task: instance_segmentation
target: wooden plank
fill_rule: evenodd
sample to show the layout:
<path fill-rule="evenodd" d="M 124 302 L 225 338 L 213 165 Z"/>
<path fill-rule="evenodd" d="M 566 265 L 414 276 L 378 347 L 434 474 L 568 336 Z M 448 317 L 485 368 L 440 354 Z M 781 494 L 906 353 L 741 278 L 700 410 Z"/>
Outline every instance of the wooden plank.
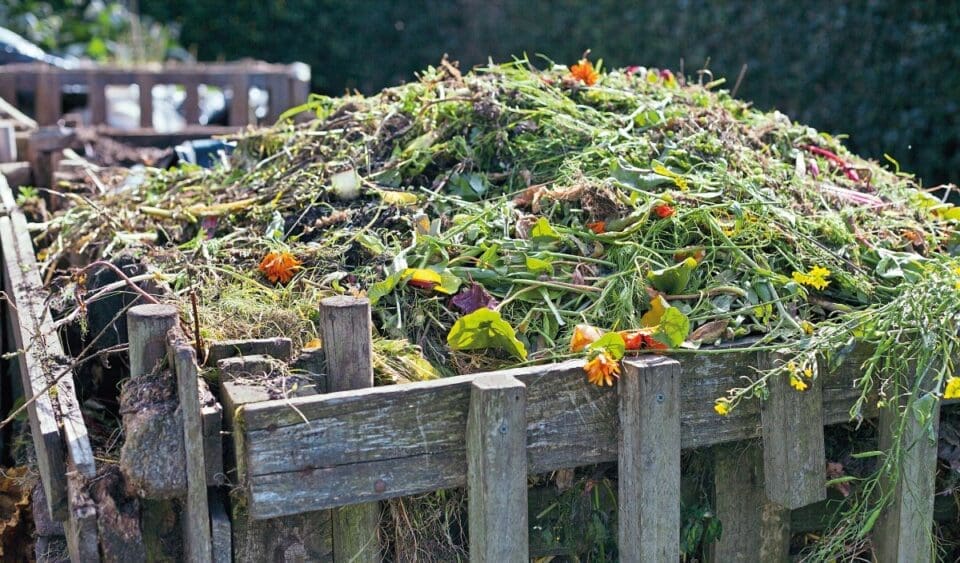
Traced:
<path fill-rule="evenodd" d="M 61 85 L 59 75 L 48 67 L 37 75 L 37 83 L 35 95 L 35 106 L 36 121 L 42 126 L 56 124 L 62 113 Z"/>
<path fill-rule="evenodd" d="M 333 375 L 328 382 L 332 390 L 338 391 L 373 387 L 372 323 L 369 299 L 346 296 L 335 296 L 323 299 L 320 304 L 321 332 L 328 372 Z M 338 507 L 331 515 L 334 561 L 369 562 L 380 561 L 380 549 L 378 535 L 380 507 L 377 502 Z"/>
<path fill-rule="evenodd" d="M 797 376 L 810 387 L 802 392 L 792 388 L 789 377 L 773 377 L 768 380 L 769 397 L 761 404 L 761 419 L 764 463 L 766 496 L 771 501 L 789 509 L 794 509 L 826 499 L 825 469 L 826 465 L 823 426 L 823 407 L 821 378 L 807 379 L 801 371 L 802 366 L 797 366 Z M 784 358 L 770 357 L 773 362 L 782 363 Z"/>
<path fill-rule="evenodd" d="M 268 124 L 272 124 L 279 120 L 280 115 L 285 111 L 291 107 L 290 98 L 290 88 L 289 80 L 285 74 L 283 75 L 273 75 L 268 78 L 268 89 L 269 93 L 268 104 L 268 112 L 265 120 Z"/>
<path fill-rule="evenodd" d="M 241 127 L 250 123 L 249 100 L 249 76 L 245 73 L 238 73 L 232 78 L 230 86 L 232 91 L 231 103 L 229 113 L 229 125 Z"/>
<path fill-rule="evenodd" d="M 18 159 L 18 155 L 14 125 L 12 121 L 0 120 L 0 164 L 16 162 Z"/>
<path fill-rule="evenodd" d="M 623 374 L 618 384 L 619 407 L 618 474 L 619 509 L 618 514 L 618 550 L 622 560 L 642 562 L 679 561 L 681 474 L 680 365 L 675 360 L 653 356 L 623 361 Z"/>
<path fill-rule="evenodd" d="M 106 123 L 108 112 L 106 90 L 107 83 L 102 73 L 92 69 L 87 75 L 86 81 L 87 89 L 87 103 L 90 113 L 90 125 L 94 126 Z"/>
<path fill-rule="evenodd" d="M 15 109 L 15 104 L 17 103 L 16 84 L 16 78 L 10 75 L 2 74 L 0 77 L 0 112 L 7 115 L 26 125 L 26 121 L 21 121 L 20 116 L 24 115 Z M 12 107 L 17 113 L 6 111 Z M 33 122 L 33 126 L 36 126 L 35 121 L 27 117 L 29 121 Z"/>
<path fill-rule="evenodd" d="M 66 466 L 60 433 L 52 400 L 44 390 L 49 385 L 44 373 L 30 367 L 40 365 L 44 359 L 42 347 L 34 345 L 29 318 L 30 308 L 24 302 L 25 273 L 21 268 L 12 221 L 9 216 L 1 216 L 0 221 L 0 242 L 3 260 L 3 286 L 8 298 L 13 301 L 13 307 L 8 304 L 7 311 L 15 346 L 20 355 L 18 362 L 25 399 L 29 400 L 35 397 L 27 409 L 31 435 L 37 459 L 37 466 L 46 495 L 48 510 L 55 519 L 61 521 L 67 519 L 67 499 Z"/>
<path fill-rule="evenodd" d="M 245 451 L 243 466 L 253 468 L 238 475 L 247 492 L 251 513 L 259 519 L 352 503 L 389 498 L 466 485 L 464 434 L 471 382 L 475 374 L 424 382 L 247 405 L 241 410 L 242 431 L 232 435 L 236 444 Z M 532 473 L 617 460 L 617 394 L 585 383 L 582 361 L 575 361 L 505 371 L 527 385 L 528 417 L 528 465 Z M 760 433 L 759 408 L 755 402 L 745 402 L 729 415 L 721 418 L 712 409 L 713 400 L 735 385 L 744 369 L 757 365 L 756 354 L 699 354 L 681 356 L 681 446 L 687 449 L 757 437 Z M 847 409 L 858 394 L 850 385 L 868 351 L 860 348 L 846 357 L 837 374 L 824 375 L 825 424 L 847 421 Z M 435 472 L 425 475 L 422 466 L 429 465 Z M 343 485 L 334 490 L 328 484 L 336 481 Z M 312 422 L 304 425 L 301 414 Z"/>
<path fill-rule="evenodd" d="M 14 189 L 24 185 L 28 185 L 32 183 L 32 176 L 30 162 L 15 162 L 0 164 L 0 175 L 4 176 L 9 186 Z"/>
<path fill-rule="evenodd" d="M 183 105 L 184 118 L 188 125 L 194 125 L 199 124 L 200 111 L 199 102 L 199 89 L 200 82 L 192 77 L 185 77 L 182 81 L 185 92 L 185 99 Z"/>
<path fill-rule="evenodd" d="M 137 81 L 139 92 L 140 126 L 144 128 L 153 128 L 153 87 L 155 83 L 153 74 L 148 73 L 141 73 L 137 75 Z"/>
<path fill-rule="evenodd" d="M 509 376 L 495 374 L 490 376 L 477 378 L 472 382 L 467 427 L 467 475 L 470 557 L 471 561 L 495 563 L 528 561 L 528 538 L 526 434 L 526 396 L 524 384 Z"/>
<path fill-rule="evenodd" d="M 284 361 L 288 361 L 292 358 L 293 352 L 292 339 L 284 337 L 277 337 L 273 338 L 214 341 L 209 343 L 204 364 L 215 366 L 220 360 L 232 357 L 258 355 L 266 355 Z"/>
<path fill-rule="evenodd" d="M 937 468 L 937 438 L 939 426 L 940 400 L 925 390 L 930 383 L 924 381 L 913 390 L 903 389 L 892 390 L 888 408 L 881 408 L 878 425 L 880 451 L 891 452 L 895 444 L 900 443 L 902 456 L 896 482 L 884 486 L 885 492 L 892 496 L 877 522 L 873 536 L 877 563 L 915 562 L 936 561 L 935 544 L 933 533 L 934 498 Z M 926 404 L 929 408 L 927 413 L 907 405 L 907 396 L 910 392 L 921 397 L 914 404 Z"/>
<path fill-rule="evenodd" d="M 206 381 L 201 378 L 199 382 L 201 414 L 207 485 L 211 487 L 224 485 L 226 481 L 223 462 L 224 458 L 223 443 L 223 409 L 210 390 Z"/>
<path fill-rule="evenodd" d="M 177 378 L 177 390 L 180 403 L 179 411 L 183 424 L 184 443 L 187 487 L 187 495 L 181 520 L 185 554 L 189 561 L 199 563 L 212 561 L 210 519 L 207 497 L 207 479 L 204 458 L 204 444 L 199 400 L 198 371 L 195 352 L 187 339 L 175 329 L 168 334 L 167 350 L 170 364 L 174 366 Z"/>
<path fill-rule="evenodd" d="M 69 497 L 69 517 L 65 524 L 65 533 L 71 561 L 87 563 L 96 563 L 100 562 L 99 543 L 97 525 L 97 512 L 95 504 L 84 489 L 83 481 L 78 475 L 71 475 L 68 485 Z"/>
<path fill-rule="evenodd" d="M 208 495 L 211 533 L 212 563 L 232 563 L 231 523 L 223 500 L 223 493 L 216 489 L 211 489 Z"/>
<path fill-rule="evenodd" d="M 770 502 L 765 495 L 763 457 L 759 443 L 751 441 L 720 446 L 714 450 L 714 470 L 715 510 L 723 528 L 721 538 L 712 546 L 708 559 L 717 563 L 752 563 L 758 561 L 775 563 L 787 561 L 790 535 L 790 511 Z"/>

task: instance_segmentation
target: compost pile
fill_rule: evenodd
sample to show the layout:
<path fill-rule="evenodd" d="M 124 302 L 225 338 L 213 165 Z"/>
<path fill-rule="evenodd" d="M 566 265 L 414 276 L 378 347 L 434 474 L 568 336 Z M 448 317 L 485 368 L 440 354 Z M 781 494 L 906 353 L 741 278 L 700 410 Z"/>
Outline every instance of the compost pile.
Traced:
<path fill-rule="evenodd" d="M 957 224 L 960 209 L 939 200 L 891 161 L 884 166 L 851 155 L 838 139 L 774 113 L 759 112 L 720 89 L 724 81 L 690 80 L 667 71 L 637 67 L 604 72 L 587 61 L 540 70 L 523 60 L 464 73 L 446 61 L 421 73 L 419 80 L 369 97 L 315 97 L 287 117 L 314 112 L 317 119 L 239 135 L 235 152 L 212 170 L 188 167 L 151 173 L 141 184 L 116 182 L 76 198 L 47 225 L 42 256 L 48 271 L 131 254 L 148 266 L 148 277 L 168 283 L 186 318 L 191 318 L 189 294 L 198 296 L 201 336 L 206 339 L 290 335 L 299 348 L 319 347 L 317 305 L 321 297 L 342 293 L 368 296 L 374 305 L 378 382 L 393 383 L 580 356 L 587 357 L 585 377 L 600 385 L 614 385 L 622 355 L 653 350 L 669 354 L 702 353 L 723 341 L 732 349 L 781 350 L 793 359 L 767 371 L 744 374 L 743 386 L 716 400 L 718 417 L 746 398 L 763 397 L 769 377 L 786 377 L 799 392 L 857 341 L 876 347 L 857 384 L 863 393 L 850 415 L 856 420 L 877 391 L 887 399 L 910 387 L 898 375 L 910 360 L 935 378 L 934 396 L 960 394 L 960 379 L 951 377 L 960 307 Z M 82 307 L 84 277 L 75 273 L 61 293 Z"/>

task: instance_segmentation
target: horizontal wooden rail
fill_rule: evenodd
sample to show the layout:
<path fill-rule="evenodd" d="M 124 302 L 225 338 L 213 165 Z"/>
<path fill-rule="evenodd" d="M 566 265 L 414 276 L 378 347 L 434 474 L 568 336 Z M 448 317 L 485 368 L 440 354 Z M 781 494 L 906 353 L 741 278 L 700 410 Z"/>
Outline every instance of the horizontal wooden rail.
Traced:
<path fill-rule="evenodd" d="M 469 375 L 424 382 L 240 405 L 233 414 L 237 422 L 234 434 L 239 476 L 246 492 L 250 514 L 255 518 L 267 518 L 466 485 L 466 425 L 472 381 L 484 375 Z M 617 460 L 618 403 L 616 391 L 587 384 L 581 360 L 498 372 L 515 378 L 527 386 L 527 456 L 530 473 Z M 738 379 L 760 364 L 757 353 L 700 354 L 678 357 L 681 366 L 680 403 L 682 448 L 687 449 L 759 437 L 760 415 L 757 403 L 747 401 L 725 418 L 713 412 L 713 400 L 740 383 Z M 825 425 L 847 420 L 850 406 L 859 393 L 850 384 L 857 374 L 868 350 L 854 349 L 834 374 L 823 375 L 823 417 Z"/>

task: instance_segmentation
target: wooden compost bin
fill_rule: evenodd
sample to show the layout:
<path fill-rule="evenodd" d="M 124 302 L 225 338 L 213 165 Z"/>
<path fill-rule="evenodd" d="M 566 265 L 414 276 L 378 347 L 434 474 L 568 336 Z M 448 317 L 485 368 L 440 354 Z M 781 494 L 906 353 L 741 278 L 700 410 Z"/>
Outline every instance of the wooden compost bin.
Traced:
<path fill-rule="evenodd" d="M 176 376 L 179 407 L 170 415 L 182 418 L 186 479 L 181 495 L 184 555 L 189 561 L 252 561 L 293 558 L 372 562 L 379 559 L 377 532 L 380 500 L 456 487 L 468 489 L 471 559 L 478 561 L 521 561 L 529 559 L 527 474 L 613 461 L 618 463 L 619 550 L 622 561 L 679 561 L 681 450 L 714 447 L 716 509 L 726 531 L 709 556 L 715 561 L 778 561 L 786 558 L 791 530 L 798 530 L 799 517 L 822 511 L 825 497 L 824 426 L 847 421 L 849 407 L 859 394 L 852 385 L 869 350 L 853 349 L 834 373 L 822 373 L 806 393 L 795 393 L 785 381 L 772 380 L 767 402 L 746 402 L 724 418 L 713 413 L 713 402 L 751 368 L 769 366 L 776 357 L 763 353 L 722 353 L 709 349 L 680 357 L 644 356 L 624 360 L 622 377 L 614 390 L 586 383 L 581 360 L 373 388 L 371 314 L 367 300 L 340 296 L 319 303 L 325 359 L 311 351 L 298 365 L 321 383 L 305 395 L 271 400 L 260 390 L 228 378 L 232 368 L 253 369 L 268 356 L 290 362 L 290 343 L 282 339 L 212 344 L 206 360 L 219 366 L 229 464 L 224 467 L 219 406 L 202 406 L 198 399 L 205 392 L 193 346 L 176 327 L 176 308 L 147 304 L 129 310 L 131 380 L 165 356 Z M 0 229 L 8 338 L 12 338 L 29 407 L 30 425 L 50 514 L 64 522 L 73 561 L 99 561 L 104 549 L 103 523 L 82 484 L 97 474 L 69 371 L 70 365 L 51 325 L 24 216 L 15 205 L 12 192 L 0 176 Z M 935 507 L 936 444 L 922 435 L 920 423 L 907 416 L 903 476 L 873 533 L 877 556 L 882 562 L 931 560 L 933 517 L 957 518 L 951 507 Z M 235 475 L 238 487 L 225 508 L 222 485 L 224 474 Z M 891 440 L 893 420 L 882 414 L 879 423 L 881 448 Z M 167 452 L 143 452 L 144 456 L 172 455 Z"/>

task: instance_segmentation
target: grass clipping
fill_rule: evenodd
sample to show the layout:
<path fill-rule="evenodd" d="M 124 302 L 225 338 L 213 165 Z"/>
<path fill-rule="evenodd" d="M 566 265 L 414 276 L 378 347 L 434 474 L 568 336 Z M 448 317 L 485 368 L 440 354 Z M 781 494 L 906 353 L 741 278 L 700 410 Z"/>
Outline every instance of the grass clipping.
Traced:
<path fill-rule="evenodd" d="M 849 414 L 857 421 L 878 395 L 883 409 L 900 399 L 927 410 L 952 382 L 960 298 L 957 225 L 960 210 L 922 190 L 911 176 L 850 154 L 837 139 L 775 113 L 758 112 L 712 84 L 689 83 L 667 71 L 639 68 L 600 72 L 556 65 L 541 71 L 523 60 L 463 74 L 447 62 L 424 71 L 418 80 L 368 97 L 315 97 L 288 116 L 314 114 L 316 119 L 242 134 L 233 155 L 211 171 L 188 167 L 148 173 L 144 182 L 77 197 L 48 224 L 43 255 L 50 272 L 64 265 L 135 252 L 181 296 L 198 291 L 207 339 L 291 335 L 300 347 L 318 338 L 317 302 L 331 294 L 367 295 L 373 301 L 382 382 L 406 381 L 586 355 L 594 362 L 593 382 L 614 382 L 620 355 L 651 349 L 667 354 L 722 353 L 748 348 L 783 352 L 792 361 L 743 378 L 744 385 L 716 399 L 718 417 L 765 394 L 770 377 L 786 377 L 800 393 L 861 342 L 875 349 L 856 384 L 863 393 Z M 861 499 L 819 549 L 835 554 L 868 532 L 886 497 L 873 480 L 861 488 Z M 884 455 L 878 477 L 896 479 L 902 446 Z M 929 387 L 916 388 L 908 367 L 928 376 Z M 735 343 L 722 351 L 711 347 L 722 340 Z"/>

